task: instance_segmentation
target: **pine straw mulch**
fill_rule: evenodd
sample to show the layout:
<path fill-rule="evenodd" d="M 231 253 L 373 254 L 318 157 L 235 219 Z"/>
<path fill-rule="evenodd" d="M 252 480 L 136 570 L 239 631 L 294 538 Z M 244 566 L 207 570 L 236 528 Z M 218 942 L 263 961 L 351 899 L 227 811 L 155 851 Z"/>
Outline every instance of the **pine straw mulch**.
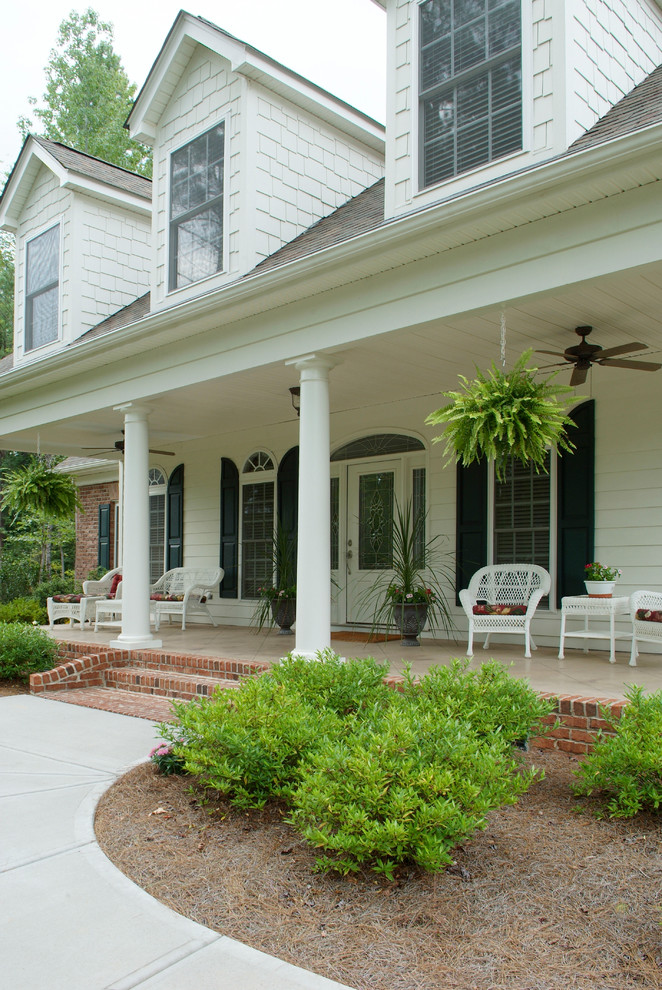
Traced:
<path fill-rule="evenodd" d="M 490 814 L 488 828 L 456 853 L 456 864 L 440 875 L 427 875 L 414 868 L 404 869 L 395 883 L 366 872 L 354 879 L 313 873 L 314 855 L 282 819 L 282 807 L 246 814 L 217 801 L 199 807 L 190 791 L 190 778 L 158 776 L 151 764 L 142 765 L 121 778 L 102 799 L 96 817 L 97 838 L 106 854 L 131 879 L 179 913 L 266 952 L 360 990 L 614 990 L 662 988 L 662 816 L 640 816 L 629 822 L 599 821 L 569 793 L 576 761 L 562 754 L 537 751 L 526 758 L 545 768 L 546 780 L 534 785 L 517 805 Z"/>
<path fill-rule="evenodd" d="M 18 680 L 0 680 L 0 697 L 10 696 L 29 693 L 29 683 L 24 680 L 16 679 Z"/>

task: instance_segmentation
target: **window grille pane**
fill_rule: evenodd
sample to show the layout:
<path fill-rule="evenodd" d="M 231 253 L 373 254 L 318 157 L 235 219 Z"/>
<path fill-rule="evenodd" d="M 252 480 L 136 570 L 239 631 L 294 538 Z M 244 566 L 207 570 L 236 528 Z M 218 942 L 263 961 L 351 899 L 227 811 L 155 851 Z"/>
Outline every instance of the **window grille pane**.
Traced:
<path fill-rule="evenodd" d="M 224 132 L 224 125 L 222 124 L 197 138 L 171 155 L 171 180 L 170 203 L 171 231 L 171 287 L 175 288 L 190 284 L 222 270 L 223 264 Z"/>
<path fill-rule="evenodd" d="M 156 494 L 149 497 L 149 511 L 150 533 L 149 552 L 150 574 L 150 582 L 154 583 L 161 577 L 164 571 L 165 531 L 165 494 Z"/>
<path fill-rule="evenodd" d="M 330 539 L 331 561 L 331 570 L 337 570 L 339 567 L 339 530 L 340 512 L 339 489 L 339 478 L 335 477 L 330 479 Z"/>
<path fill-rule="evenodd" d="M 26 277 L 27 291 L 29 295 L 36 293 L 53 284 L 58 282 L 59 264 L 59 226 L 55 226 L 47 231 L 30 241 L 27 247 L 27 273 Z"/>
<path fill-rule="evenodd" d="M 522 148 L 521 101 L 521 29 L 519 0 L 427 0 L 421 7 L 421 132 L 422 185 L 427 186 L 472 169 Z"/>
<path fill-rule="evenodd" d="M 258 589 L 264 585 L 271 585 L 274 577 L 273 570 L 274 482 L 269 482 L 243 485 L 242 490 L 242 598 L 258 598 Z"/>
<path fill-rule="evenodd" d="M 58 305 L 59 291 L 57 286 L 34 297 L 30 302 L 28 309 L 29 321 L 28 349 L 36 348 L 57 339 L 58 317 Z"/>
<path fill-rule="evenodd" d="M 412 437 L 396 434 L 378 434 L 360 438 L 336 449 L 331 456 L 331 462 L 338 461 L 417 451 L 426 449 L 421 441 Z"/>
<path fill-rule="evenodd" d="M 535 563 L 549 570 L 550 548 L 550 478 L 548 473 L 537 474 L 532 466 L 511 459 L 506 469 L 505 481 L 495 483 L 494 516 L 494 563 Z M 545 466 L 549 472 L 550 458 L 549 452 L 546 457 Z"/>
<path fill-rule="evenodd" d="M 412 476 L 412 507 L 414 519 L 418 521 L 418 527 L 415 536 L 415 559 L 420 567 L 424 564 L 425 531 L 426 523 L 426 472 L 424 468 L 413 469 Z"/>

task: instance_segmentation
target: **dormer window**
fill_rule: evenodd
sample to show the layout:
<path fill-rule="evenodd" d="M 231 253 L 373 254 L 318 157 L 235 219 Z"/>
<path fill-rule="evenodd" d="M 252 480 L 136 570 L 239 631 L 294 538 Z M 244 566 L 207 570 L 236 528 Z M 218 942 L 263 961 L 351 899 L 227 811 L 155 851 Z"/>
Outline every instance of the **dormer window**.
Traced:
<path fill-rule="evenodd" d="M 59 292 L 60 226 L 56 225 L 28 242 L 26 256 L 26 294 L 25 317 L 25 351 L 31 351 L 53 341 L 57 340 L 59 324 Z"/>
<path fill-rule="evenodd" d="M 521 0 L 427 0 L 420 5 L 420 186 L 425 188 L 522 149 L 521 48 Z"/>
<path fill-rule="evenodd" d="M 178 289 L 215 274 L 223 269 L 223 203 L 224 181 L 224 124 L 221 123 L 172 154 L 171 162 L 170 209 L 170 290 Z"/>

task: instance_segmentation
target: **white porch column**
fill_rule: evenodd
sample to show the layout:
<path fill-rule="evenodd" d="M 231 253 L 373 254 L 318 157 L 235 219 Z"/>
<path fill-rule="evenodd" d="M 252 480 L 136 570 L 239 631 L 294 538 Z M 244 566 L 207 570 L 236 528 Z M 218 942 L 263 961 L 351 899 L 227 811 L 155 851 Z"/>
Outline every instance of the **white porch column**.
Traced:
<path fill-rule="evenodd" d="M 330 598 L 331 594 L 330 555 L 330 445 L 329 370 L 337 362 L 327 357 L 312 355 L 294 362 L 300 373 L 300 414 L 299 481 L 297 560 L 297 595 L 295 652 L 313 659 L 318 651 L 330 647 Z"/>
<path fill-rule="evenodd" d="M 109 645 L 124 649 L 139 648 L 157 648 L 161 646 L 161 640 L 154 638 L 150 632 L 149 609 L 150 579 L 149 568 L 149 508 L 148 479 L 149 463 L 147 409 L 127 404 L 117 408 L 124 413 L 124 469 L 123 530 L 122 633 Z"/>

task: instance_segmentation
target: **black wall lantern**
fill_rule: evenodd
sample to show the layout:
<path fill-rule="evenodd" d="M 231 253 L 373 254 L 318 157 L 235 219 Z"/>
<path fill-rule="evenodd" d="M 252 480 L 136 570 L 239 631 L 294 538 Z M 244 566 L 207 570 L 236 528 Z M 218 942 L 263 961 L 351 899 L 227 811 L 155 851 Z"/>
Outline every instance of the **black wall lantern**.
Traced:
<path fill-rule="evenodd" d="M 294 386 L 289 388 L 291 396 L 292 405 L 296 412 L 298 417 L 300 414 L 300 386 Z"/>

